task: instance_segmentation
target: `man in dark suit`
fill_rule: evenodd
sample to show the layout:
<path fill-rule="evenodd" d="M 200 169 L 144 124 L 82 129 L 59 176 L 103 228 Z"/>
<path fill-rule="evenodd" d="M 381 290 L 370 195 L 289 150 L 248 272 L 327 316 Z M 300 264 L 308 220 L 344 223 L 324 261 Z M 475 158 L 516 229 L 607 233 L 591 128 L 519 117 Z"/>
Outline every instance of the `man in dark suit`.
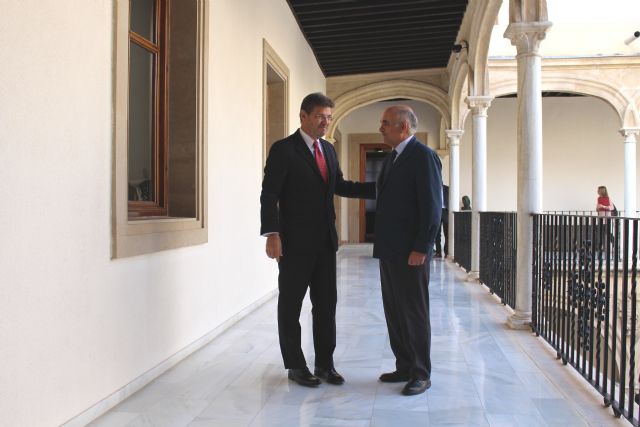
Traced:
<path fill-rule="evenodd" d="M 429 263 L 433 250 L 434 241 L 439 228 L 442 209 L 442 190 L 441 163 L 436 153 L 424 145 L 413 136 L 417 129 L 417 117 L 409 107 L 399 105 L 387 108 L 382 117 L 380 129 L 385 143 L 393 147 L 393 151 L 385 160 L 378 182 L 378 195 L 376 208 L 374 257 L 379 259 L 383 304 L 391 347 L 396 359 L 396 371 L 380 375 L 381 382 L 407 382 L 402 391 L 406 395 L 420 394 L 431 386 L 429 295 Z"/>
<path fill-rule="evenodd" d="M 448 210 L 449 186 L 443 184 L 442 189 L 443 203 L 441 221 L 441 226 L 438 231 L 435 242 L 435 253 L 434 257 L 439 258 L 443 256 L 441 241 L 441 231 L 444 235 L 444 258 L 448 255 Z"/>
<path fill-rule="evenodd" d="M 347 197 L 376 198 L 376 184 L 345 181 L 339 166 L 334 148 L 330 143 L 322 139 L 332 118 L 333 102 L 323 94 L 313 93 L 303 99 L 300 114 L 301 128 L 288 137 L 273 144 L 266 163 L 261 196 L 261 234 L 267 236 L 266 249 L 268 257 L 278 260 L 279 272 L 278 327 L 281 351 L 289 379 L 305 386 L 318 386 L 321 378 L 332 384 L 342 384 L 345 380 L 334 368 L 333 354 L 336 343 L 336 330 L 335 317 L 337 297 L 336 282 L 336 254 L 338 243 L 335 223 L 334 194 Z M 309 371 L 301 346 L 301 328 L 299 322 L 301 307 L 308 287 L 312 306 L 313 334 L 315 357 L 315 376 Z"/>

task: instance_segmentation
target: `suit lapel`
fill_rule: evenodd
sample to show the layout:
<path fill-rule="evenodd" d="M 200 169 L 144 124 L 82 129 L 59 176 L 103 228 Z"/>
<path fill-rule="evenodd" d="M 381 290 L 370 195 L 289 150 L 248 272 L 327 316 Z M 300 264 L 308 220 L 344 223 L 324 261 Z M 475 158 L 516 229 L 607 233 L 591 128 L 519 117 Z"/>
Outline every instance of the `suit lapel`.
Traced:
<path fill-rule="evenodd" d="M 396 167 L 407 158 L 411 155 L 411 152 L 415 149 L 415 145 L 417 141 L 415 137 L 413 137 L 407 144 L 402 152 L 396 159 L 393 165 L 394 169 Z"/>
<path fill-rule="evenodd" d="M 417 142 L 414 136 L 407 144 L 401 154 L 396 157 L 395 161 L 391 164 L 391 153 L 386 158 L 378 180 L 378 187 L 380 192 L 382 192 L 387 183 L 391 178 L 394 169 L 398 167 L 400 163 L 410 156 L 412 151 L 414 150 Z M 387 176 L 387 180 L 385 182 L 384 178 L 387 168 L 391 168 L 390 169 Z"/>
<path fill-rule="evenodd" d="M 314 157 L 313 156 L 306 143 L 302 137 L 299 130 L 296 133 L 297 139 L 296 137 L 295 146 L 300 155 L 302 156 L 316 174 L 319 179 L 324 182 Z M 325 156 L 325 162 L 326 160 L 326 154 Z"/>
<path fill-rule="evenodd" d="M 391 164 L 391 153 L 389 153 L 386 157 L 384 161 L 384 163 L 379 175 L 377 185 L 379 190 L 377 191 L 382 192 L 388 179 L 388 176 L 386 181 L 384 178 L 386 174 L 387 176 L 387 171 L 388 169 L 393 167 L 393 164 Z M 391 172 L 392 171 L 389 171 L 389 176 Z"/>

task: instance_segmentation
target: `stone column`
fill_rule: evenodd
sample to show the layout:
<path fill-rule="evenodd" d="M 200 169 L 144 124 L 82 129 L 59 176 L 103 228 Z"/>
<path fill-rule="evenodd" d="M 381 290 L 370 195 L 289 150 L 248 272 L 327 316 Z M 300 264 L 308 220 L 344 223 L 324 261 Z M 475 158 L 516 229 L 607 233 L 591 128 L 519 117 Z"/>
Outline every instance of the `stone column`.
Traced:
<path fill-rule="evenodd" d="M 460 139 L 464 131 L 462 130 L 446 130 L 445 132 L 449 141 L 449 199 L 447 203 L 449 211 L 448 246 L 448 258 L 453 260 L 455 247 L 454 242 L 454 212 L 459 211 L 460 195 L 459 160 L 459 151 Z"/>
<path fill-rule="evenodd" d="M 624 144 L 624 216 L 631 217 L 636 217 L 637 202 L 636 197 L 636 137 L 640 132 L 640 128 L 624 128 L 619 131 L 625 137 Z"/>
<path fill-rule="evenodd" d="M 487 167 L 486 140 L 486 131 L 487 111 L 493 98 L 489 96 L 469 96 L 466 100 L 472 114 L 472 195 L 471 199 L 472 211 L 471 252 L 471 265 L 470 278 L 475 279 L 479 278 L 480 219 L 479 212 L 486 211 L 486 197 L 487 193 L 486 186 Z"/>
<path fill-rule="evenodd" d="M 515 314 L 508 320 L 509 326 L 515 329 L 530 329 L 532 305 L 533 224 L 531 214 L 542 212 L 542 109 L 541 82 L 541 58 L 538 52 L 539 45 L 552 23 L 546 21 L 546 7 L 543 21 L 527 22 L 511 22 L 505 33 L 505 37 L 510 39 L 517 49 L 517 72 L 518 78 L 517 101 L 517 167 L 518 173 L 517 194 L 517 282 Z"/>

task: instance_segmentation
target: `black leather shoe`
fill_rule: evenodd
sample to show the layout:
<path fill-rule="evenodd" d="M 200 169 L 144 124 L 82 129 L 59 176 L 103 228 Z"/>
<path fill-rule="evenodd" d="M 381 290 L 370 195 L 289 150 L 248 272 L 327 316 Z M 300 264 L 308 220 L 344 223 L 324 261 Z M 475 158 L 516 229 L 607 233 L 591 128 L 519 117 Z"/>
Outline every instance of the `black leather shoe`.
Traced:
<path fill-rule="evenodd" d="M 326 369 L 322 368 L 315 368 L 314 375 L 325 380 L 330 384 L 339 385 L 343 384 L 345 381 L 343 377 L 333 368 Z"/>
<path fill-rule="evenodd" d="M 402 394 L 407 396 L 420 394 L 427 390 L 431 385 L 430 379 L 422 380 L 416 379 L 412 379 L 403 387 Z"/>
<path fill-rule="evenodd" d="M 289 369 L 288 374 L 288 378 L 294 381 L 300 385 L 308 387 L 317 387 L 321 382 L 319 378 L 311 374 L 311 373 L 307 367 L 299 369 Z"/>
<path fill-rule="evenodd" d="M 404 382 L 408 381 L 410 379 L 408 374 L 404 374 L 397 371 L 394 371 L 389 373 L 384 373 L 378 378 L 382 382 L 391 383 Z"/>

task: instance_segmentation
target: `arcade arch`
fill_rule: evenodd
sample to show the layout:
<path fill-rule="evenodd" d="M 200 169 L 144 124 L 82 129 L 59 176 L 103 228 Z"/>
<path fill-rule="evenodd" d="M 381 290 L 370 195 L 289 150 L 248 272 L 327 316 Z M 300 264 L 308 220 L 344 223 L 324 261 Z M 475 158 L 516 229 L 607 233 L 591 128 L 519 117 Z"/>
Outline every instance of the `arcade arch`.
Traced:
<path fill-rule="evenodd" d="M 441 88 L 432 84 L 418 81 L 402 79 L 391 79 L 365 85 L 349 91 L 335 98 L 335 107 L 333 111 L 334 120 L 327 133 L 327 139 L 334 140 L 334 134 L 340 123 L 349 113 L 357 109 L 373 103 L 390 99 L 403 98 L 424 102 L 434 107 L 440 114 L 447 124 L 451 123 L 451 118 L 448 93 Z"/>

